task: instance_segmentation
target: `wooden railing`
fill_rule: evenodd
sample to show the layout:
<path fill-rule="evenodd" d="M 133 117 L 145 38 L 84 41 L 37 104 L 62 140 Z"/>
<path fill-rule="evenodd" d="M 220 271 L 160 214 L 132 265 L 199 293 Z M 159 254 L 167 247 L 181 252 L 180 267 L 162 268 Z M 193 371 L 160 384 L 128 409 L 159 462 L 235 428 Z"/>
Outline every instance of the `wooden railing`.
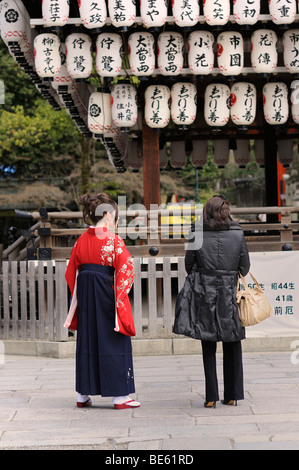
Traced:
<path fill-rule="evenodd" d="M 69 258 L 74 242 L 86 229 L 83 225 L 82 212 L 51 212 L 41 213 L 35 212 L 30 215 L 35 223 L 31 230 L 31 235 L 23 236 L 3 251 L 2 259 L 19 261 L 27 259 L 52 260 L 64 260 Z M 186 234 L 189 225 L 174 224 L 166 228 L 161 221 L 165 217 L 184 213 L 180 210 L 171 210 L 160 209 L 156 211 L 128 210 L 120 212 L 120 220 L 126 221 L 118 228 L 118 234 L 129 241 L 128 248 L 133 257 L 150 257 L 154 255 L 165 256 L 183 256 L 185 252 Z M 230 208 L 234 219 L 239 220 L 245 232 L 249 251 L 280 251 L 288 244 L 288 249 L 299 250 L 299 222 L 292 221 L 299 211 L 299 206 L 292 207 L 270 207 Z M 249 223 L 245 219 L 262 213 L 268 216 L 276 216 L 279 221 L 272 223 L 259 222 Z M 190 210 L 191 217 L 200 217 L 201 210 Z M 175 232 L 175 237 L 168 238 L 163 235 L 168 229 L 172 237 Z M 67 223 L 73 221 L 73 228 L 68 228 Z M 137 240 L 132 242 L 132 234 L 137 235 Z M 143 227 L 139 222 L 143 218 Z M 137 226 L 132 226 L 135 219 Z"/>
<path fill-rule="evenodd" d="M 14 261 L 10 262 L 4 261 L 0 278 L 0 339 L 65 341 L 69 339 L 68 330 L 63 327 L 68 312 L 69 300 L 69 293 L 65 279 L 66 261 Z M 130 296 L 134 316 L 137 338 L 154 338 L 171 337 L 174 311 L 174 305 L 178 291 L 183 285 L 186 276 L 183 257 L 177 258 L 150 258 L 143 261 L 139 258 L 134 258 L 135 276 L 134 284 Z"/>

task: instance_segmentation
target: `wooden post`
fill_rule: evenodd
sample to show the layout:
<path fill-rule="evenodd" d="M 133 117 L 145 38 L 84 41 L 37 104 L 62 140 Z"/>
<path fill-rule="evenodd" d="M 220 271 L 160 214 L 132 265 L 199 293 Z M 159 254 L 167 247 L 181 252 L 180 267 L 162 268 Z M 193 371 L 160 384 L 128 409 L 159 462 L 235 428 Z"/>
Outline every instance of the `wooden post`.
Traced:
<path fill-rule="evenodd" d="M 279 206 L 278 198 L 277 165 L 277 146 L 276 133 L 275 126 L 269 125 L 268 123 L 264 123 L 264 145 L 265 167 L 265 172 L 266 206 Z M 278 222 L 278 214 L 267 214 L 267 222 L 271 223 Z"/>
<path fill-rule="evenodd" d="M 143 138 L 142 144 L 143 160 L 143 172 L 144 194 L 144 205 L 148 212 L 152 204 L 160 206 L 160 166 L 159 143 L 159 133 L 151 128 L 143 121 L 143 130 L 142 134 Z M 148 299 L 150 312 L 155 312 L 157 308 L 161 312 L 162 304 L 162 280 L 148 279 Z M 156 239 L 148 234 L 148 246 L 152 245 L 159 246 L 160 242 L 160 239 Z M 155 320 L 153 320 L 151 313 L 149 313 L 149 326 L 156 333 L 157 326 Z M 151 267 L 155 266 L 155 260 L 153 259 L 148 263 L 149 277 L 151 272 Z M 157 289 L 156 293 L 157 297 L 153 297 L 153 283 L 155 283 Z M 147 216 L 147 226 L 151 225 L 150 216 Z M 160 217 L 157 221 L 157 229 L 160 225 Z"/>
<path fill-rule="evenodd" d="M 151 204 L 156 204 L 160 205 L 160 168 L 159 145 L 159 133 L 148 126 L 143 121 L 143 139 L 142 143 L 143 159 L 143 172 L 144 194 L 144 205 L 148 211 Z"/>

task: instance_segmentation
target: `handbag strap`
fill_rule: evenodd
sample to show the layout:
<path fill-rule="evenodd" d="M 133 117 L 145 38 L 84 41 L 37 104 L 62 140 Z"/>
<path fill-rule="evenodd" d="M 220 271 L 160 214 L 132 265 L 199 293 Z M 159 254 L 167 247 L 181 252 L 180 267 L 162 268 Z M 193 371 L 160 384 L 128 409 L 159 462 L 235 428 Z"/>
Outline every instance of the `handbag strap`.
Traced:
<path fill-rule="evenodd" d="M 244 276 L 239 272 L 238 285 L 238 289 L 239 291 L 240 279 L 241 279 L 245 290 L 249 289 L 248 288 L 246 281 Z M 261 291 L 262 289 L 255 277 L 253 275 L 251 271 L 249 271 L 249 274 L 256 285 Z"/>

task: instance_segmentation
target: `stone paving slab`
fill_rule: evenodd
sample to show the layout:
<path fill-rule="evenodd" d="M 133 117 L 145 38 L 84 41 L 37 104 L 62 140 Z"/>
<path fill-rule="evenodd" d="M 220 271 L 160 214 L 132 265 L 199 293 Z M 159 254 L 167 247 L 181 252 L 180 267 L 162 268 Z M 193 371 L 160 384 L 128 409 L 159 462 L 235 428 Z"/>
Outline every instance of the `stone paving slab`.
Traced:
<path fill-rule="evenodd" d="M 0 365 L 0 450 L 21 449 L 56 449 L 148 451 L 235 450 L 299 450 L 299 365 L 292 362 L 291 350 L 280 352 L 244 352 L 245 400 L 239 402 L 237 407 L 227 407 L 218 402 L 216 409 L 204 409 L 204 396 L 205 384 L 201 355 L 135 356 L 134 361 L 136 393 L 134 397 L 141 402 L 141 408 L 133 410 L 113 410 L 110 398 L 93 397 L 93 408 L 79 409 L 75 406 L 76 396 L 74 391 L 75 363 L 74 358 L 49 358 L 33 356 L 5 356 L 5 363 Z M 218 353 L 217 360 L 220 394 L 223 390 L 222 373 L 222 354 Z"/>

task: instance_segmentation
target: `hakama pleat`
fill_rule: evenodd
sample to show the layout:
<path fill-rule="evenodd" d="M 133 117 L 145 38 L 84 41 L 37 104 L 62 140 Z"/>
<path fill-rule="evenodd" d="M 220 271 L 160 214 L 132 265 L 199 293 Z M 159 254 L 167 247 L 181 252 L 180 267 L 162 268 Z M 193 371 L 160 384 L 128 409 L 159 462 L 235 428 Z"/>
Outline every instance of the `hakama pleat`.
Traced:
<path fill-rule="evenodd" d="M 131 338 L 115 331 L 115 296 L 113 286 L 113 280 L 114 268 L 93 264 L 82 265 L 77 281 L 78 321 L 76 357 L 76 391 L 85 395 L 118 396 L 124 396 L 135 392 L 133 369 Z"/>

